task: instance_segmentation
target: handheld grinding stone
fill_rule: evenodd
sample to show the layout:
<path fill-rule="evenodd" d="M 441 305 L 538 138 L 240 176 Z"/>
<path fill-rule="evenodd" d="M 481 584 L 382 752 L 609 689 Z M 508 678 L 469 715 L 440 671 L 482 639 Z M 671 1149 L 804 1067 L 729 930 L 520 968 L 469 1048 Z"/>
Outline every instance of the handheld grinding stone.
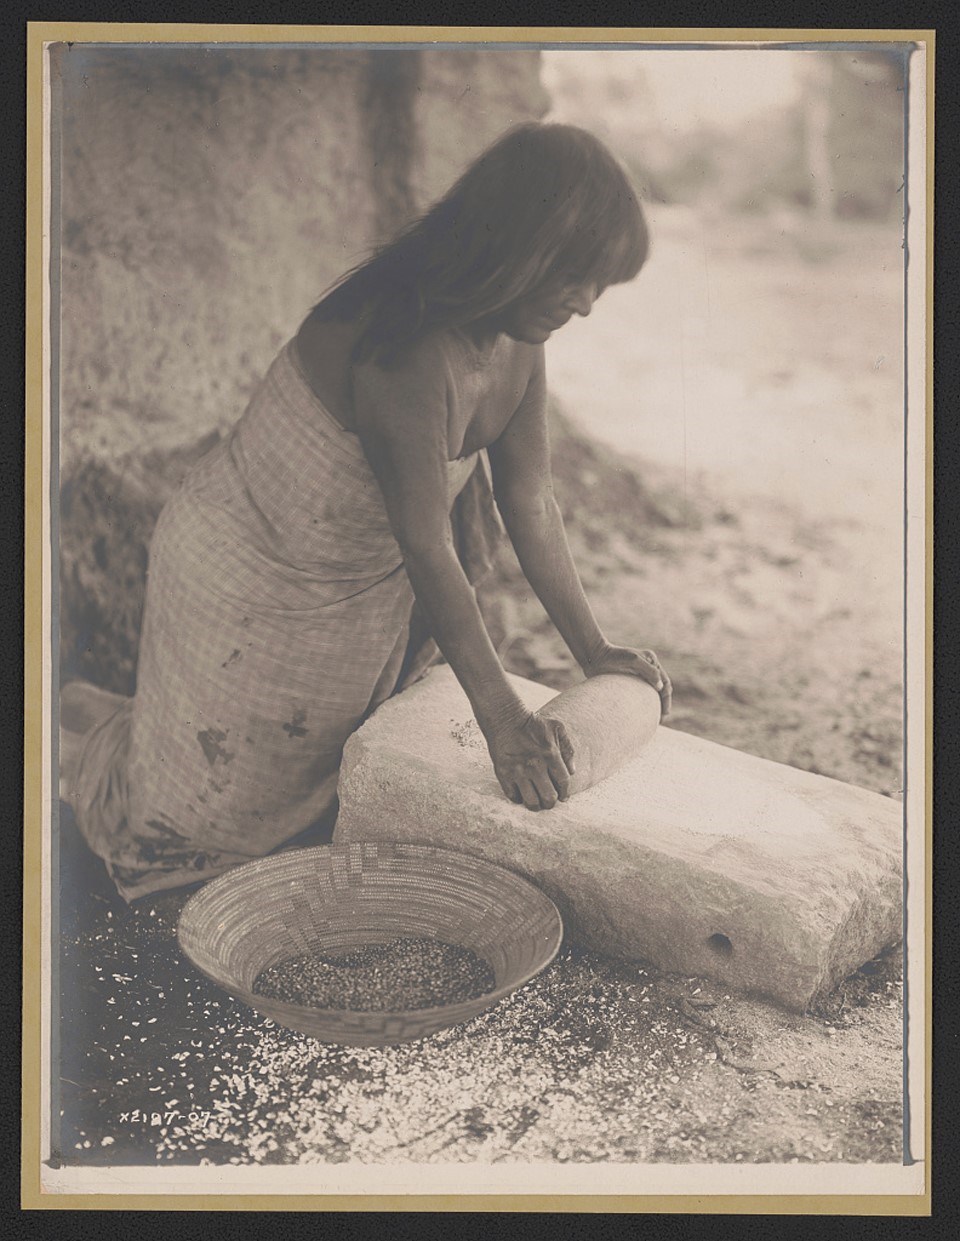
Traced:
<path fill-rule="evenodd" d="M 592 787 L 621 769 L 626 763 L 636 757 L 653 736 L 659 724 L 661 709 L 659 693 L 649 684 L 636 677 L 625 675 L 601 675 L 576 684 L 549 701 L 537 714 L 564 723 L 574 749 L 574 773 L 571 780 L 570 794 L 576 794 Z"/>

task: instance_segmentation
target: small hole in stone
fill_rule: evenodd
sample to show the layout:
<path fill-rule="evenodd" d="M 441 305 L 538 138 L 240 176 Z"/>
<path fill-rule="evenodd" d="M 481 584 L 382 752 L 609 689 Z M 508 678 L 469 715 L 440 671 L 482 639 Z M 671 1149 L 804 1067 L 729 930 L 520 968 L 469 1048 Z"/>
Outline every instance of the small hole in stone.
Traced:
<path fill-rule="evenodd" d="M 725 935 L 717 933 L 710 936 L 707 941 L 708 946 L 717 954 L 723 956 L 728 956 L 732 955 L 733 947 L 731 940 Z"/>

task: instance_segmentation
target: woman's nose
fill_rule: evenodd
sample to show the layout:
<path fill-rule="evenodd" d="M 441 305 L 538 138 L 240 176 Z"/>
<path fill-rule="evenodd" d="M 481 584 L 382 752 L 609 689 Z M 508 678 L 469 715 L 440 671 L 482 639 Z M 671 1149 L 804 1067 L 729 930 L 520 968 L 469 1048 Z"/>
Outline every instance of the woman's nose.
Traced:
<path fill-rule="evenodd" d="M 579 285 L 572 289 L 565 300 L 567 305 L 573 312 L 583 316 L 588 316 L 598 295 L 597 285 L 591 282 Z"/>

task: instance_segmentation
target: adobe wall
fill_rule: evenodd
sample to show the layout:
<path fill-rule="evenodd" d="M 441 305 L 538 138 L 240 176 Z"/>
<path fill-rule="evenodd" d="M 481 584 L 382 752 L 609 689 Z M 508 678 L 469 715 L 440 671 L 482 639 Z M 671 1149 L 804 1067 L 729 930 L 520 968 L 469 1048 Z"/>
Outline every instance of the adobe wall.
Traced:
<path fill-rule="evenodd" d="M 64 466 L 89 450 L 101 461 L 135 448 L 181 443 L 184 437 L 231 425 L 277 349 L 330 282 L 446 188 L 470 159 L 510 124 L 541 115 L 546 107 L 537 51 L 305 49 L 294 51 L 265 47 L 218 49 L 186 46 L 94 47 L 60 47 L 54 77 L 63 101 L 61 217 L 62 229 L 62 426 Z"/>
<path fill-rule="evenodd" d="M 277 350 L 329 283 L 436 197 L 483 147 L 510 125 L 544 114 L 538 51 L 340 49 L 210 48 L 173 45 L 105 48 L 61 45 L 53 61 L 54 112 L 61 103 L 59 212 L 62 308 L 59 400 L 61 485 L 59 610 L 62 677 L 83 676 L 117 692 L 133 692 L 148 543 L 162 504 L 209 438 L 233 425 Z"/>

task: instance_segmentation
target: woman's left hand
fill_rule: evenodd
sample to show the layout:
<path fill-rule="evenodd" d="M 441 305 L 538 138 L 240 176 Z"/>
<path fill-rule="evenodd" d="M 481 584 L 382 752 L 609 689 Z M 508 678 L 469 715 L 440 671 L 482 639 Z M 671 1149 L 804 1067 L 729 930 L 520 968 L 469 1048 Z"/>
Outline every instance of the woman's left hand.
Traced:
<path fill-rule="evenodd" d="M 663 669 L 655 652 L 648 649 L 637 649 L 607 645 L 597 656 L 582 666 L 587 678 L 603 674 L 618 674 L 639 676 L 660 692 L 662 717 L 669 715 L 672 704 L 672 685 L 669 677 Z"/>

